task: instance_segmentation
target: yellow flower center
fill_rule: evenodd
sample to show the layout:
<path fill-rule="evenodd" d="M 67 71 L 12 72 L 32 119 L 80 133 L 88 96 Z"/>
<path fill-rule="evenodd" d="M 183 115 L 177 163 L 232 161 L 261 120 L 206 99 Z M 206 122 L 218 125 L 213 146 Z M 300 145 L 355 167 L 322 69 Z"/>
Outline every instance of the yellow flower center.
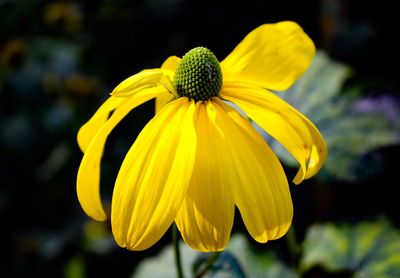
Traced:
<path fill-rule="evenodd" d="M 188 97 L 196 101 L 203 100 L 207 100 L 215 96 L 218 96 L 222 86 L 222 72 L 218 61 L 214 54 L 208 49 L 204 47 L 197 47 L 192 49 L 184 55 L 176 70 L 173 82 L 176 90 L 180 96 Z"/>

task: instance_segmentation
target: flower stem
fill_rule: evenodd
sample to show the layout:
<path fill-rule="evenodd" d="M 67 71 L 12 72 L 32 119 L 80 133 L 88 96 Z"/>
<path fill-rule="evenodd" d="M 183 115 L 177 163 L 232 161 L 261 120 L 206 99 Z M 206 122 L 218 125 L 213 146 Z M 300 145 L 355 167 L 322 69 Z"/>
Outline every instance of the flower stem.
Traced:
<path fill-rule="evenodd" d="M 182 267 L 180 251 L 179 244 L 178 230 L 176 224 L 174 223 L 172 227 L 173 241 L 174 250 L 175 256 L 175 264 L 177 272 L 178 278 L 184 278 Z"/>
<path fill-rule="evenodd" d="M 208 273 L 207 272 L 213 265 L 218 258 L 221 253 L 222 252 L 215 252 L 211 254 L 208 259 L 205 266 L 196 273 L 195 278 L 201 278 L 204 274 Z"/>
<path fill-rule="evenodd" d="M 295 231 L 293 225 L 289 228 L 289 229 L 286 235 L 286 240 L 287 244 L 291 259 L 291 263 L 295 265 L 300 254 L 301 249 L 297 241 Z"/>

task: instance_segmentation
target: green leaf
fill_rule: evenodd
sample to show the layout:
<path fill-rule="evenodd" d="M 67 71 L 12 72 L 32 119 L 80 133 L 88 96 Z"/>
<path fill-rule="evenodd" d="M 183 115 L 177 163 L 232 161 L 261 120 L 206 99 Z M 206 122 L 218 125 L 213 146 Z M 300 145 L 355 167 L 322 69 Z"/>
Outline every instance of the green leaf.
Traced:
<path fill-rule="evenodd" d="M 208 270 L 205 275 L 205 277 L 222 278 L 222 277 L 237 278 L 245 278 L 246 276 L 238 260 L 232 253 L 228 251 L 224 251 L 219 254 L 217 259 Z M 205 267 L 213 254 L 211 253 L 200 253 L 197 257 L 193 265 L 194 273 L 198 274 L 200 272 L 204 271 Z"/>
<path fill-rule="evenodd" d="M 304 114 L 318 127 L 327 142 L 328 148 L 328 155 L 327 162 L 319 173 L 319 177 L 342 179 L 351 181 L 365 176 L 370 173 L 371 169 L 370 165 L 359 165 L 369 161 L 361 160 L 362 156 L 372 150 L 395 143 L 400 142 L 400 124 L 398 120 L 400 116 L 400 106 L 394 99 L 388 96 L 356 98 L 354 96 L 362 94 L 361 88 L 343 89 L 344 82 L 352 75 L 350 68 L 342 64 L 333 61 L 323 52 L 319 51 L 309 69 L 299 81 L 288 90 L 277 94 Z M 273 140 L 263 133 L 279 157 L 289 166 L 298 167 L 297 163 L 282 147 L 279 143 Z"/>
<path fill-rule="evenodd" d="M 203 277 L 211 278 L 234 277 L 239 278 L 244 277 L 259 278 L 263 277 L 280 278 L 293 278 L 297 277 L 294 271 L 287 266 L 276 257 L 269 245 L 265 245 L 265 252 L 256 251 L 248 242 L 244 236 L 240 234 L 234 234 L 231 238 L 228 248 L 219 257 L 212 268 Z M 174 255 L 172 246 L 168 244 L 157 256 L 143 260 L 138 266 L 132 277 L 153 277 L 164 278 L 177 277 L 174 262 Z M 185 277 L 193 277 L 192 269 L 197 265 L 206 259 L 208 254 L 197 252 L 193 250 L 181 241 L 180 246 L 183 271 Z"/>
<path fill-rule="evenodd" d="M 314 267 L 320 266 L 330 272 L 351 271 L 354 273 L 354 277 L 400 277 L 400 232 L 398 231 L 385 220 L 380 220 L 375 222 L 364 222 L 357 224 L 349 225 L 324 224 L 312 226 L 308 231 L 304 243 L 303 255 L 300 262 L 300 267 L 303 272 L 311 269 Z"/>
<path fill-rule="evenodd" d="M 231 240 L 228 250 L 233 253 L 241 264 L 242 267 L 247 276 L 245 277 L 256 278 L 268 277 L 271 278 L 295 278 L 299 276 L 293 270 L 277 257 L 269 243 L 265 244 L 265 251 L 256 250 L 248 241 L 246 237 L 241 234 L 235 234 Z"/>
<path fill-rule="evenodd" d="M 153 257 L 148 258 L 139 263 L 132 277 L 133 278 L 140 278 L 153 277 L 164 278 L 177 277 L 177 274 L 175 266 L 175 260 L 174 255 L 173 246 L 170 244 L 163 249 L 159 254 Z M 180 242 L 179 246 L 180 246 L 182 265 L 184 277 L 193 277 L 191 267 L 198 253 L 190 248 L 184 243 Z"/>
<path fill-rule="evenodd" d="M 143 260 L 138 266 L 132 277 L 138 278 L 142 277 L 145 278 L 149 277 L 166 278 L 177 277 L 177 272 L 175 266 L 175 256 L 172 245 L 167 245 L 157 256 Z M 244 273 L 238 261 L 233 253 L 225 250 L 218 258 L 214 264 L 203 277 L 206 278 L 242 278 L 247 277 Z M 180 242 L 180 247 L 182 266 L 184 277 L 194 277 L 194 270 L 199 270 L 199 268 L 207 259 L 210 254 L 208 253 L 201 253 L 192 249 L 184 243 Z"/>

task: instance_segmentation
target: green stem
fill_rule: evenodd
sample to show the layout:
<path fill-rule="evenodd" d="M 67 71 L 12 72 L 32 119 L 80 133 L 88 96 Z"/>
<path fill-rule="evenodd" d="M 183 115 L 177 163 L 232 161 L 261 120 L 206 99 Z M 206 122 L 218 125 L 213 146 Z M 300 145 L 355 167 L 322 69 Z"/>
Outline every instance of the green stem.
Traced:
<path fill-rule="evenodd" d="M 204 274 L 208 273 L 207 272 L 213 265 L 218 258 L 221 253 L 222 252 L 215 252 L 211 254 L 208 259 L 205 266 L 196 273 L 195 278 L 201 278 Z"/>
<path fill-rule="evenodd" d="M 297 262 L 297 260 L 300 254 L 301 249 L 297 241 L 295 231 L 293 225 L 289 228 L 289 229 L 286 235 L 286 240 L 287 244 L 291 259 L 291 262 L 294 266 Z"/>
<path fill-rule="evenodd" d="M 177 272 L 178 278 L 184 278 L 182 267 L 180 251 L 179 245 L 179 241 L 178 230 L 176 224 L 173 224 L 172 230 L 173 238 L 173 242 L 175 257 L 175 264 Z"/>

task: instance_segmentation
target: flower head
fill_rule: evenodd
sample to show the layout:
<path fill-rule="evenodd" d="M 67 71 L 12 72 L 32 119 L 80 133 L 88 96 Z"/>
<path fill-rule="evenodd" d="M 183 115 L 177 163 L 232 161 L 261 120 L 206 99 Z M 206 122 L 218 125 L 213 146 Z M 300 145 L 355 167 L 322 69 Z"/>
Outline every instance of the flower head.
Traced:
<path fill-rule="evenodd" d="M 300 168 L 293 181 L 295 185 L 316 174 L 326 159 L 327 152 L 325 142 L 316 127 L 303 115 L 269 90 L 286 90 L 307 69 L 315 53 L 315 48 L 311 40 L 295 22 L 281 22 L 276 24 L 265 24 L 255 29 L 220 63 L 211 51 L 203 47 L 194 48 L 181 58 L 174 56 L 168 58 L 160 68 L 141 71 L 125 80 L 115 88 L 110 96 L 87 123 L 79 130 L 78 139 L 79 145 L 84 154 L 78 173 L 77 182 L 78 197 L 84 211 L 95 220 L 103 220 L 107 218 L 102 205 L 99 191 L 101 158 L 107 137 L 113 129 L 132 109 L 149 100 L 156 99 L 156 114 L 143 129 L 128 152 L 122 164 L 117 177 L 112 198 L 111 215 L 112 230 L 116 241 L 120 246 L 133 250 L 147 249 L 160 239 L 174 221 L 177 225 L 186 243 L 196 250 L 205 251 L 215 251 L 224 249 L 229 239 L 236 205 L 240 212 L 247 230 L 256 241 L 264 243 L 282 236 L 286 233 L 292 220 L 293 210 L 287 179 L 280 163 L 276 156 L 246 118 L 226 102 L 233 102 L 250 118 L 284 146 L 299 161 Z"/>

